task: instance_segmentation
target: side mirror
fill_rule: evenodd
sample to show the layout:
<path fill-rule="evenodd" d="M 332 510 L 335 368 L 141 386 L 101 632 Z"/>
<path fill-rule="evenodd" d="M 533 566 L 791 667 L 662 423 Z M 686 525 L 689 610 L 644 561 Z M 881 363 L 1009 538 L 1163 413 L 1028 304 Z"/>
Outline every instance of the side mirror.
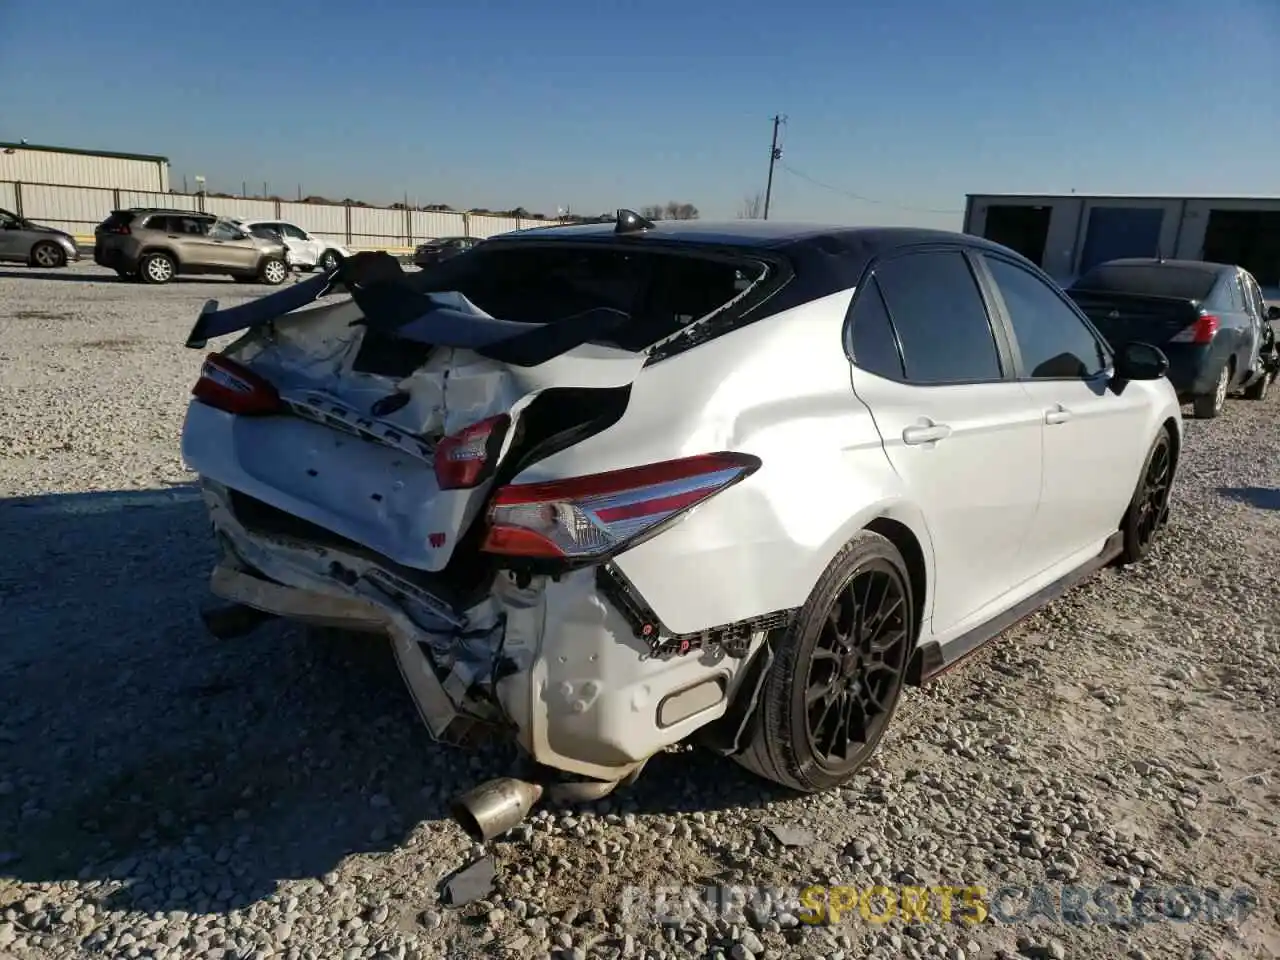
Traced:
<path fill-rule="evenodd" d="M 1170 364 L 1163 351 L 1153 345 L 1141 342 L 1131 342 L 1124 345 L 1118 352 L 1116 358 L 1115 379 L 1121 381 L 1157 380 L 1166 375 Z"/>
<path fill-rule="evenodd" d="M 1275 321 L 1280 320 L 1280 306 L 1272 305 L 1267 307 L 1266 316 L 1269 321 Z"/>

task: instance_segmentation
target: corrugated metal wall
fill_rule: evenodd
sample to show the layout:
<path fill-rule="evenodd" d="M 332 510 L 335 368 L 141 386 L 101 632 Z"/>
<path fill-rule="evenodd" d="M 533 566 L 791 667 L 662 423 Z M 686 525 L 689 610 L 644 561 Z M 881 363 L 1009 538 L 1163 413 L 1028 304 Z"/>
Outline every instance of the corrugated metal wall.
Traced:
<path fill-rule="evenodd" d="M 58 186 L 0 181 L 0 205 L 31 219 L 86 238 L 112 210 L 133 207 L 164 207 L 204 211 L 240 219 L 286 220 L 320 236 L 356 249 L 401 249 L 411 247 L 424 240 L 446 236 L 469 236 L 485 238 L 508 232 L 553 224 L 555 220 L 516 219 L 475 214 L 415 211 L 384 208 L 286 202 L 179 194 L 139 189 Z"/>
<path fill-rule="evenodd" d="M 479 222 L 480 226 L 473 226 L 471 235 L 476 237 L 485 238 L 521 229 L 522 221 L 514 218 L 490 217 L 472 217 L 473 224 Z M 533 226 L 534 221 L 523 221 Z"/>
<path fill-rule="evenodd" d="M 346 243 L 346 212 L 344 207 L 336 205 L 325 205 L 301 203 L 280 203 L 280 219 L 289 221 L 310 232 L 332 241 Z"/>
<path fill-rule="evenodd" d="M 165 191 L 169 188 L 167 164 L 151 161 L 15 148 L 12 154 L 0 150 L 0 180 L 37 184 L 50 184 L 71 186 Z"/>
<path fill-rule="evenodd" d="M 273 201 L 238 198 L 206 197 L 202 209 L 220 216 L 243 220 L 273 219 L 276 215 L 276 206 Z"/>
<path fill-rule="evenodd" d="M 466 228 L 466 220 L 461 214 L 440 212 L 412 211 L 411 216 L 412 233 L 417 241 L 464 235 Z M 473 224 L 482 219 L 478 217 L 472 217 Z"/>

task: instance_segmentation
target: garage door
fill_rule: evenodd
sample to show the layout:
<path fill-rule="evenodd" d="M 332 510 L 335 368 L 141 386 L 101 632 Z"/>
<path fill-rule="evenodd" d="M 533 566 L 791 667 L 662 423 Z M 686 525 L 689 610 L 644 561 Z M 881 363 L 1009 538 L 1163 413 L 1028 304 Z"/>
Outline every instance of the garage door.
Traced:
<path fill-rule="evenodd" d="M 1163 208 L 1137 208 L 1095 207 L 1090 211 L 1088 228 L 1078 272 L 1083 273 L 1100 263 L 1127 257 L 1153 257 L 1159 254 L 1159 242 L 1165 212 Z"/>

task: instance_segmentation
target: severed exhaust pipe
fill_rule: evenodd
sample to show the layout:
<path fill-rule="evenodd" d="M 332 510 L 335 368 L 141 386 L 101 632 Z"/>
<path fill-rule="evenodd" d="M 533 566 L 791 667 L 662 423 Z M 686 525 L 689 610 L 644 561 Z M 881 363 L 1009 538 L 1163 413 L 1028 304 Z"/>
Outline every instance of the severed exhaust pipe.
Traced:
<path fill-rule="evenodd" d="M 471 838 L 479 842 L 487 842 L 505 833 L 524 820 L 532 808 L 542 797 L 545 788 L 540 784 L 514 778 L 505 777 L 484 782 L 458 797 L 452 805 L 451 811 L 454 818 Z"/>

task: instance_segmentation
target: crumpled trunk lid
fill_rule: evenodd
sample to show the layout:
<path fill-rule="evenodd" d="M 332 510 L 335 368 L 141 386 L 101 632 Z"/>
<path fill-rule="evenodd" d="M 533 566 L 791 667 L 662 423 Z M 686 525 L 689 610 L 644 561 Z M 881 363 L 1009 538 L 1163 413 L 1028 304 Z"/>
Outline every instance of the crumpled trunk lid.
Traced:
<path fill-rule="evenodd" d="M 433 464 L 438 440 L 476 422 L 504 413 L 512 417 L 498 462 L 504 461 L 518 447 L 522 413 L 548 388 L 616 389 L 628 386 L 645 363 L 645 355 L 583 342 L 529 365 L 504 362 L 479 353 L 507 337 L 526 335 L 533 325 L 498 322 L 459 296 L 435 296 L 440 308 L 422 330 L 402 329 L 378 350 L 367 350 L 366 338 L 387 338 L 387 334 L 362 323 L 362 310 L 350 299 L 247 324 L 251 331 L 223 352 L 268 380 L 278 389 L 287 412 L 275 416 L 235 416 L 194 401 L 189 408 L 181 442 L 185 461 L 196 473 L 411 568 L 432 572 L 444 570 L 479 514 L 494 483 L 492 478 L 473 489 L 440 489 Z M 207 308 L 201 320 L 217 319 L 217 311 Z"/>

